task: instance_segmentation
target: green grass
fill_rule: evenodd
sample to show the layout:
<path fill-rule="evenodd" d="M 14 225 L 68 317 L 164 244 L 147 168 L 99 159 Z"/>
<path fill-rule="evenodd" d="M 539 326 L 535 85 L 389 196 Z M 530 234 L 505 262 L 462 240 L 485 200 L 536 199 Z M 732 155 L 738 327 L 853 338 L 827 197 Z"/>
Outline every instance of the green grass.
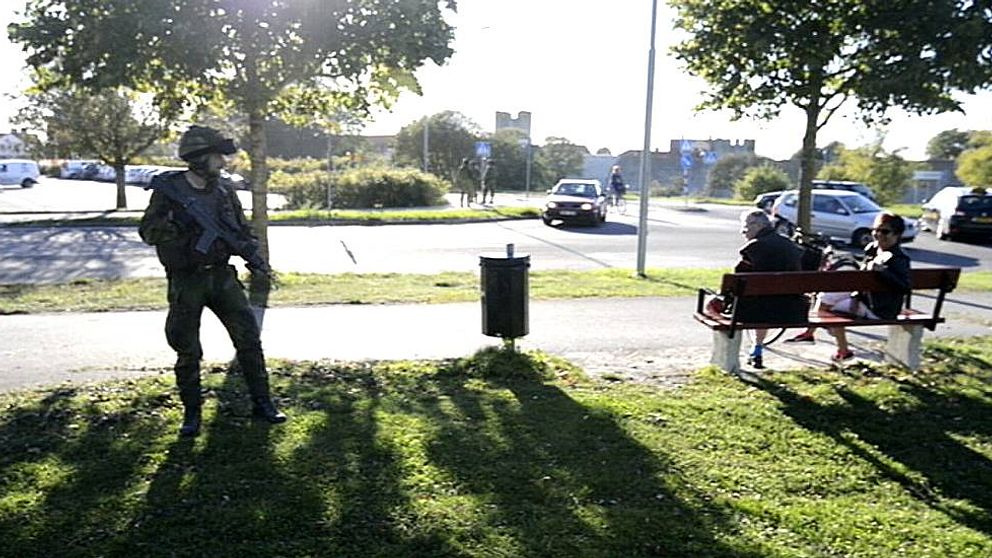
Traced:
<path fill-rule="evenodd" d="M 406 274 L 394 273 L 325 275 L 288 273 L 280 275 L 279 287 L 269 297 L 269 306 L 298 306 L 328 304 L 441 303 L 477 301 L 480 295 L 478 274 L 467 272 L 449 272 L 434 274 Z M 61 284 L 0 284 L 0 315 L 44 312 L 145 310 L 166 308 L 164 277 L 116 280 L 83 279 Z M 534 300 L 596 297 L 695 296 L 699 287 L 717 288 L 725 269 L 648 269 L 646 279 L 638 278 L 631 269 L 604 269 L 585 271 L 538 271 L 529 273 L 529 295 Z M 992 272 L 970 272 L 961 275 L 958 292 L 992 292 Z"/>
<path fill-rule="evenodd" d="M 376 210 L 298 210 L 269 212 L 269 222 L 274 225 L 365 224 L 371 225 L 380 224 L 488 221 L 536 218 L 540 216 L 540 209 L 532 207 L 502 207 L 498 208 L 461 209 L 457 208 L 449 209 L 396 210 L 392 209 Z M 11 222 L 4 225 L 11 227 L 44 226 L 48 227 L 67 226 L 138 226 L 142 217 L 134 215 L 115 216 L 111 214 L 90 217 L 41 219 Z"/>
<path fill-rule="evenodd" d="M 275 428 L 251 421 L 241 379 L 217 367 L 206 373 L 205 432 L 192 442 L 175 438 L 181 412 L 169 373 L 144 379 L 0 395 L 0 556 L 299 556 L 772 557 L 984 557 L 992 555 L 992 340 L 980 339 L 929 345 L 922 372 L 911 374 L 883 367 L 775 372 L 748 383 L 707 368 L 697 373 L 689 385 L 670 391 L 644 385 L 589 382 L 563 361 L 538 353 L 519 355 L 490 350 L 456 361 L 375 363 L 271 362 L 274 393 L 292 420 Z"/>
<path fill-rule="evenodd" d="M 922 208 L 920 204 L 891 204 L 884 207 L 886 210 L 908 218 L 919 218 L 922 214 Z"/>

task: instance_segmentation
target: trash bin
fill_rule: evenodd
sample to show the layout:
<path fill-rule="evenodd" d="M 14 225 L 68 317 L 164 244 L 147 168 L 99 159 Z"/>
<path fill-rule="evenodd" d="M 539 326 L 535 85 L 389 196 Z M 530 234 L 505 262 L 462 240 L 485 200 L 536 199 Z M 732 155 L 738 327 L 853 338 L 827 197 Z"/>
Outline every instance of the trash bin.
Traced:
<path fill-rule="evenodd" d="M 529 255 L 514 257 L 512 253 L 512 246 L 508 246 L 508 255 L 504 257 L 492 257 L 480 256 L 481 277 L 482 331 L 483 335 L 513 339 L 527 335 L 529 331 L 528 314 L 529 282 Z"/>

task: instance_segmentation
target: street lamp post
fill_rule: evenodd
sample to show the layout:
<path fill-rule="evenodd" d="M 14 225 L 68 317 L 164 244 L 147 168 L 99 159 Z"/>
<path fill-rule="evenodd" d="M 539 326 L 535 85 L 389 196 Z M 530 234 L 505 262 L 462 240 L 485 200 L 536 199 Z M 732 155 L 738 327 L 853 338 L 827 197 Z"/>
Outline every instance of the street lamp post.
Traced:
<path fill-rule="evenodd" d="M 657 10 L 657 0 L 652 0 L 652 11 L 650 41 L 648 65 L 647 91 L 644 141 L 640 164 L 640 193 L 637 262 L 637 274 L 641 277 L 646 277 L 646 249 L 648 204 L 650 194 L 649 190 L 650 174 L 650 143 L 652 116 L 653 84 L 655 51 L 656 20 Z"/>

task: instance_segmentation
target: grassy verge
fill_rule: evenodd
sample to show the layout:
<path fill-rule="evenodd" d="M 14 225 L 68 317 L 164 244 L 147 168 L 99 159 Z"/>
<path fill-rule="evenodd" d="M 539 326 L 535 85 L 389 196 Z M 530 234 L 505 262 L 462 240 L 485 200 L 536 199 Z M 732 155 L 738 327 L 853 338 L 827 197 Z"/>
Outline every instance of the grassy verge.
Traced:
<path fill-rule="evenodd" d="M 299 306 L 323 304 L 441 303 L 474 301 L 479 299 L 479 276 L 471 272 L 429 274 L 430 275 L 389 273 L 320 275 L 289 273 L 280 275 L 280 284 L 269 299 L 270 306 Z M 85 279 L 63 284 L 26 284 L 0 285 L 0 314 L 78 311 L 110 311 L 162 309 L 166 307 L 164 278 L 145 278 L 109 281 Z M 717 288 L 725 269 L 649 269 L 645 279 L 638 278 L 632 270 L 607 269 L 586 271 L 539 271 L 530 273 L 530 298 L 534 300 L 595 297 L 693 296 L 700 287 Z M 961 275 L 958 292 L 992 291 L 992 272 L 972 272 Z"/>
<path fill-rule="evenodd" d="M 922 373 L 908 374 L 887 368 L 777 372 L 747 383 L 706 368 L 687 386 L 669 392 L 642 385 L 591 383 L 562 361 L 537 353 L 516 355 L 489 350 L 459 361 L 372 363 L 272 363 L 274 393 L 292 420 L 277 428 L 251 421 L 241 379 L 218 368 L 206 374 L 205 429 L 193 442 L 174 437 L 181 411 L 169 376 L 0 396 L 0 528 L 5 556 L 480 556 L 602 557 L 679 556 L 724 557 L 985 557 L 992 554 L 992 389 L 992 341 L 983 339 L 928 346 Z"/>
<path fill-rule="evenodd" d="M 458 222 L 537 218 L 540 214 L 540 209 L 531 207 L 502 207 L 500 208 L 466 209 L 379 210 L 302 210 L 271 212 L 269 216 L 269 222 L 274 225 L 365 224 L 380 224 Z M 115 216 L 111 214 L 91 217 L 28 220 L 8 223 L 4 226 L 137 226 L 141 220 L 139 215 Z"/>

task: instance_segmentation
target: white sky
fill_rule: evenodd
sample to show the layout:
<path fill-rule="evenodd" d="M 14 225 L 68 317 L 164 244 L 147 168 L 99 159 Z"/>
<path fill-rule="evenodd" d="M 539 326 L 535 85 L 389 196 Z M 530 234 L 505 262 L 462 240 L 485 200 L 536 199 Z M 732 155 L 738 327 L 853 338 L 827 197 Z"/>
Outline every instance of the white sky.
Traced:
<path fill-rule="evenodd" d="M 442 68 L 430 63 L 418 72 L 424 95 L 404 94 L 389 113 L 381 112 L 364 132 L 370 134 L 392 134 L 416 119 L 445 110 L 459 111 L 488 131 L 493 130 L 496 112 L 532 112 L 532 135 L 536 144 L 551 136 L 561 136 L 594 151 L 605 146 L 615 154 L 643 147 L 651 0 L 501 0 L 497 1 L 463 0 L 451 21 L 456 27 L 455 53 Z M 692 112 L 706 84 L 685 74 L 667 51 L 677 40 L 672 29 L 673 12 L 660 0 L 658 17 L 651 149 L 667 150 L 671 138 L 755 140 L 758 154 L 779 159 L 787 158 L 799 149 L 803 133 L 803 114 L 789 107 L 772 122 L 753 120 L 731 121 L 727 112 Z M 903 156 L 913 159 L 923 158 L 928 139 L 945 129 L 992 129 L 992 92 L 964 98 L 966 114 L 913 116 L 894 110 L 884 145 L 888 150 L 904 148 Z M 23 7 L 25 0 L 1 0 L 0 5 L 0 68 L 5 78 L 0 81 L 0 93 L 17 93 L 28 84 L 8 77 L 23 74 L 23 54 L 7 41 L 5 27 Z M 820 146 L 836 140 L 852 147 L 872 142 L 881 130 L 870 130 L 853 118 L 836 116 L 817 136 Z M 0 131 L 6 130 L 16 104 L 4 99 L 0 104 Z"/>

